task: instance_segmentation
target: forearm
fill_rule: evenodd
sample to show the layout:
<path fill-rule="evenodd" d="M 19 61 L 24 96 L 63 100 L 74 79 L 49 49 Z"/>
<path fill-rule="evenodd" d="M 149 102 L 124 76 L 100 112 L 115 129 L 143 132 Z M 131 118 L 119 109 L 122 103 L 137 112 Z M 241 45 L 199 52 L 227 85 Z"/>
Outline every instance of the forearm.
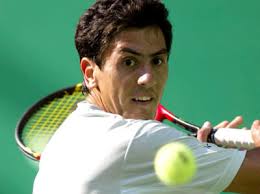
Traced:
<path fill-rule="evenodd" d="M 229 186 L 225 191 L 230 192 L 235 192 L 249 194 L 259 194 L 260 184 L 260 148 L 256 148 L 249 151 L 247 151 L 245 158 L 236 176 L 232 182 Z"/>

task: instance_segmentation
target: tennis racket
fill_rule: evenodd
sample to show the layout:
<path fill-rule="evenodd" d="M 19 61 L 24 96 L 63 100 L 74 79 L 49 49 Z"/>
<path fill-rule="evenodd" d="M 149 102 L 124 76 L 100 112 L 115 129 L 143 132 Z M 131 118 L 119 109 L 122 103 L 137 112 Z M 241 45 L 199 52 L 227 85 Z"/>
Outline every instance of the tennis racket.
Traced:
<path fill-rule="evenodd" d="M 76 107 L 77 102 L 81 101 L 85 99 L 84 95 L 82 93 L 82 84 L 77 84 L 77 85 L 59 90 L 45 97 L 36 103 L 25 112 L 18 124 L 15 131 L 15 138 L 18 145 L 22 152 L 27 156 L 32 159 L 36 160 L 40 160 L 40 156 L 43 150 L 51 137 L 61 124 L 66 118 Z"/>
<path fill-rule="evenodd" d="M 85 99 L 85 97 L 82 93 L 82 84 L 78 84 L 71 87 L 65 88 L 55 92 L 45 97 L 36 103 L 24 113 L 15 130 L 15 138 L 18 145 L 21 150 L 25 155 L 34 160 L 40 160 L 41 153 L 52 136 L 61 124 L 73 110 L 75 110 L 77 103 Z M 209 136 L 208 141 L 213 143 L 217 143 L 218 145 L 240 147 L 248 149 L 252 148 L 254 144 L 252 139 L 250 130 L 224 129 L 219 129 L 217 130 L 212 130 L 212 132 Z M 159 121 L 166 119 L 174 123 L 179 125 L 189 131 L 195 136 L 200 127 L 185 121 L 177 117 L 160 104 L 157 109 L 157 110 L 155 119 Z"/>

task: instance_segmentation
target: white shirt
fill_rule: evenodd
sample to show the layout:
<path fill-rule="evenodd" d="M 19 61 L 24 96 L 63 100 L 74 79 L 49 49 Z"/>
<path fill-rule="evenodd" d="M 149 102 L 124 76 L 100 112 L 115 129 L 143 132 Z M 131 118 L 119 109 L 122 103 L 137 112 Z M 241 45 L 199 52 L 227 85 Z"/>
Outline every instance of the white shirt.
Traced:
<path fill-rule="evenodd" d="M 224 149 L 212 144 L 201 143 L 195 138 L 187 135 L 169 126 L 159 122 L 151 120 L 141 120 L 125 119 L 118 115 L 105 112 L 96 107 L 84 101 L 78 104 L 78 108 L 70 115 L 60 127 L 50 141 L 43 152 L 39 166 L 39 170 L 34 183 L 33 194 L 171 194 L 175 193 L 182 194 L 216 194 L 221 192 L 229 185 L 241 166 L 246 152 L 233 149 Z M 154 157 L 157 151 L 162 145 L 174 141 L 182 142 L 190 147 L 195 155 L 198 166 L 197 172 L 192 182 L 184 185 L 171 187 L 166 186 L 159 181 L 155 174 L 153 164 Z"/>

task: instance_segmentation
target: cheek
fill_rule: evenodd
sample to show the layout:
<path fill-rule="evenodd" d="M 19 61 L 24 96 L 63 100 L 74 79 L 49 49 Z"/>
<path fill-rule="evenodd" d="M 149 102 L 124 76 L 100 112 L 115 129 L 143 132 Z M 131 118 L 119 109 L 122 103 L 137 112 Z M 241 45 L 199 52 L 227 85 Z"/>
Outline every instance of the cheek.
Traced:
<path fill-rule="evenodd" d="M 110 90 L 112 94 L 113 92 L 113 97 L 116 98 L 122 95 L 123 92 L 124 94 L 124 91 L 128 86 L 127 80 L 126 82 L 123 76 L 122 78 L 116 74 L 112 77 L 111 76 L 108 82 L 107 81 L 107 86 L 105 82 L 105 87 L 109 88 L 109 90 Z"/>
<path fill-rule="evenodd" d="M 168 72 L 166 68 L 164 71 L 163 69 L 163 71 L 158 73 L 158 82 L 160 86 L 161 88 L 162 86 L 162 90 L 165 85 L 168 78 Z"/>
<path fill-rule="evenodd" d="M 102 95 L 107 97 L 110 96 L 113 91 L 114 87 L 115 87 L 113 81 L 112 77 L 108 73 L 104 73 L 99 75 L 98 86 L 100 91 Z"/>

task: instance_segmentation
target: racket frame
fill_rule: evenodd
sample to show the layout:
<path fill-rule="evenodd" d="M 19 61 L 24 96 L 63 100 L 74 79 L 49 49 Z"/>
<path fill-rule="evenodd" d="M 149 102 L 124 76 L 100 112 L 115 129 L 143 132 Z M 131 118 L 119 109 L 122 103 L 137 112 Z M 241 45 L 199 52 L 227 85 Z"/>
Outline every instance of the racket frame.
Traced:
<path fill-rule="evenodd" d="M 162 121 L 166 119 L 175 124 L 178 125 L 183 128 L 192 133 L 188 135 L 190 135 L 196 137 L 197 137 L 197 132 L 202 128 L 196 125 L 186 121 L 182 119 L 175 115 L 164 107 L 163 105 L 159 104 L 157 108 L 156 113 L 155 119 L 162 122 Z M 216 143 L 215 138 L 214 136 L 217 131 L 218 130 L 213 128 L 208 136 L 207 141 L 207 142 Z"/>
<path fill-rule="evenodd" d="M 21 137 L 22 131 L 24 128 L 26 124 L 31 117 L 39 108 L 40 107 L 50 101 L 56 98 L 61 98 L 65 95 L 67 94 L 71 94 L 75 91 L 77 90 L 81 90 L 82 86 L 82 84 L 80 83 L 69 87 L 63 88 L 48 95 L 43 98 L 32 105 L 27 111 L 23 113 L 23 115 L 19 121 L 15 129 L 15 139 L 18 146 L 23 153 L 28 157 L 32 159 L 37 161 L 40 160 L 40 153 L 35 152 L 28 147 L 26 147 Z"/>

